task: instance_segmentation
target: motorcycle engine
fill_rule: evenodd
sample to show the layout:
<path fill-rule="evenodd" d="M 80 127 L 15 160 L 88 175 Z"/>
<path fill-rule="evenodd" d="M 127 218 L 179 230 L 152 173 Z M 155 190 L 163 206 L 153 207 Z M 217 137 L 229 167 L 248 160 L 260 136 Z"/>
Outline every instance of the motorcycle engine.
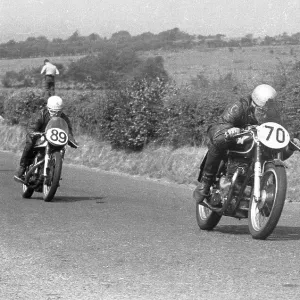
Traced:
<path fill-rule="evenodd" d="M 238 168 L 242 168 L 243 170 L 243 174 L 244 174 L 248 171 L 249 163 L 249 159 L 242 157 L 234 157 L 230 156 L 228 159 L 227 168 L 227 175 L 231 178 L 237 169 Z"/>
<path fill-rule="evenodd" d="M 246 171 L 247 173 L 249 167 L 249 163 L 247 159 L 242 157 L 229 157 L 228 159 L 227 166 L 227 170 L 226 175 L 222 176 L 219 181 L 220 185 L 219 184 L 220 188 L 219 194 L 220 193 L 221 200 L 223 203 L 228 195 L 229 190 L 231 186 L 232 178 L 233 174 L 235 173 L 238 168 L 242 168 L 243 170 L 242 174 L 246 174 Z M 239 191 L 244 178 L 243 179 L 243 175 L 241 175 L 240 176 L 235 185 L 236 186 L 235 191 L 235 193 Z"/>

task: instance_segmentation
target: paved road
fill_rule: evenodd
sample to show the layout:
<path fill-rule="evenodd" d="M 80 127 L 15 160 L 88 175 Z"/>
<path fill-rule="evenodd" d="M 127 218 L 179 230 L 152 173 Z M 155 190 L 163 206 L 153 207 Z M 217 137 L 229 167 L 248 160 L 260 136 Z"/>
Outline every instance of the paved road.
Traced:
<path fill-rule="evenodd" d="M 61 186 L 53 203 L 45 203 L 40 194 L 34 194 L 32 199 L 21 199 L 21 185 L 11 180 L 19 158 L 14 155 L 0 152 L 0 179 L 1 183 L 0 208 L 0 300 L 26 299 L 30 300 L 141 299 L 278 299 L 300 299 L 300 265 L 299 261 L 300 247 L 300 205 L 287 203 L 279 224 L 273 235 L 266 241 L 253 240 L 248 233 L 247 222 L 224 217 L 213 232 L 203 232 L 198 229 L 195 218 L 194 204 L 190 199 L 191 191 L 189 187 L 156 182 L 148 180 L 99 172 L 85 168 L 64 166 Z"/>

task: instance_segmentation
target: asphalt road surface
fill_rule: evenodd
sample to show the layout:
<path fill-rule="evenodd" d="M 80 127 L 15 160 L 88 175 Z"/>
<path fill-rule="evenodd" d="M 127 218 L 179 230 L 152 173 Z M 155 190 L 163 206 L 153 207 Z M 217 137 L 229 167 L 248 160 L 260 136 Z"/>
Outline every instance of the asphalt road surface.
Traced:
<path fill-rule="evenodd" d="M 300 204 L 286 203 L 281 219 L 272 236 L 266 241 L 253 240 L 248 232 L 247 221 L 223 217 L 214 231 L 210 232 L 201 231 L 196 224 L 194 203 L 191 199 L 192 188 L 186 186 L 182 186 L 65 165 L 63 169 L 63 179 L 54 202 L 47 203 L 42 200 L 42 194 L 35 193 L 31 199 L 21 199 L 21 185 L 13 181 L 13 175 L 19 159 L 15 154 L 0 152 L 0 179 L 1 183 L 0 206 L 0 300 L 26 299 L 30 300 L 141 299 L 223 299 L 300 299 L 300 264 L 299 259 L 300 249 Z"/>

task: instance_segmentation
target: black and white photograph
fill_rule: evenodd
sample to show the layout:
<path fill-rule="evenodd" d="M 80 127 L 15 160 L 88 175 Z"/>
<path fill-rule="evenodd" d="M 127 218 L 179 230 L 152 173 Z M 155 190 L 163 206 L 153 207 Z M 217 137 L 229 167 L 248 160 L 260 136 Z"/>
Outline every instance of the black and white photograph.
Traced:
<path fill-rule="evenodd" d="M 1 0 L 0 6 L 0 300 L 300 300 L 300 0 Z"/>

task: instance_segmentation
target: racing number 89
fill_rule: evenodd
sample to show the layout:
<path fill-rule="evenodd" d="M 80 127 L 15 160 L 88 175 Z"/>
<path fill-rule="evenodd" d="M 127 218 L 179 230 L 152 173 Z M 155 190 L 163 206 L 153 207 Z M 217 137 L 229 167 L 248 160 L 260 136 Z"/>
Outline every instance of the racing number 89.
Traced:
<path fill-rule="evenodd" d="M 57 141 L 62 144 L 66 142 L 67 138 L 66 133 L 62 131 L 58 132 L 58 130 L 54 129 L 53 130 L 52 128 L 51 133 L 50 139 L 55 142 Z"/>
<path fill-rule="evenodd" d="M 285 141 L 285 133 L 283 129 L 279 127 L 277 128 L 276 129 L 276 135 L 275 137 L 277 142 L 280 143 L 284 143 Z M 269 141 L 271 137 L 274 130 L 274 127 L 272 126 L 266 125 L 265 128 L 268 128 L 270 130 L 268 135 L 266 139 L 268 141 Z"/>

